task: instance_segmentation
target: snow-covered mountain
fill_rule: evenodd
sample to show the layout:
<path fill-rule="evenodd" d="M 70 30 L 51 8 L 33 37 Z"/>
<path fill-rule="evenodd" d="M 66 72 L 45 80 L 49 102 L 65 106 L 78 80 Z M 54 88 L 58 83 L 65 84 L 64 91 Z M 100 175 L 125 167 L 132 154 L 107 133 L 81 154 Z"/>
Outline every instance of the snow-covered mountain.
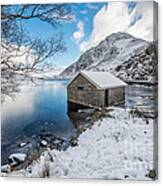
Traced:
<path fill-rule="evenodd" d="M 28 76 L 33 78 L 40 79 L 57 79 L 59 78 L 59 74 L 63 71 L 64 68 L 63 67 L 51 66 L 45 66 L 43 69 L 34 71 L 29 73 L 28 72 Z"/>
<path fill-rule="evenodd" d="M 64 78 L 70 78 L 76 73 L 81 70 L 102 71 L 109 71 L 122 79 L 126 81 L 140 81 L 153 82 L 158 78 L 156 77 L 157 71 L 157 58 L 156 45 L 154 42 L 150 42 L 140 39 L 134 37 L 126 33 L 118 32 L 119 33 L 114 33 L 105 38 L 105 40 L 101 41 L 97 46 L 90 49 L 83 53 L 79 59 L 74 63 L 64 70 L 60 75 Z"/>

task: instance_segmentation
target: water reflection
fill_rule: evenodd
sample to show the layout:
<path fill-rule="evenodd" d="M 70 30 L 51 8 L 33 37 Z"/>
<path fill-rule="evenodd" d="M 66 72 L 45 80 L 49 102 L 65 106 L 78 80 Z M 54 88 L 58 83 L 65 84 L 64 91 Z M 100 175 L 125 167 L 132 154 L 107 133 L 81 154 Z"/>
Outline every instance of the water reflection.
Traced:
<path fill-rule="evenodd" d="M 1 129 L 2 137 L 2 151 L 8 153 L 4 155 L 7 156 L 12 152 L 17 150 L 12 148 L 12 144 L 17 143 L 24 139 L 29 138 L 28 139 L 34 135 L 39 135 L 42 130 L 47 132 L 51 132 L 54 136 L 58 136 L 62 138 L 67 138 L 74 133 L 75 129 L 71 121 L 67 115 L 67 100 L 66 91 L 65 87 L 67 83 L 66 81 L 49 81 L 45 82 L 40 82 L 35 85 L 30 84 L 23 86 L 21 92 L 16 95 L 15 101 L 9 100 L 2 108 L 2 125 Z M 2 159 L 3 162 L 3 156 Z"/>
<path fill-rule="evenodd" d="M 128 107 L 136 107 L 143 108 L 149 110 L 155 109 L 157 106 L 157 86 L 133 85 L 128 85 L 126 89 L 125 98 L 125 105 Z"/>

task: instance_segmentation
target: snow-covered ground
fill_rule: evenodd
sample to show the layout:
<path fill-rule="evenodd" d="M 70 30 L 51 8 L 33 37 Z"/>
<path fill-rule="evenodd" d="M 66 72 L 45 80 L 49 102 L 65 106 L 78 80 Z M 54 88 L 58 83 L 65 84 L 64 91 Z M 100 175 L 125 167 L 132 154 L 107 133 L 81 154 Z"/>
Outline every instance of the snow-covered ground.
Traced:
<path fill-rule="evenodd" d="M 91 129 L 88 129 L 79 136 L 78 141 L 78 146 L 74 147 L 70 147 L 65 151 L 49 150 L 49 149 L 42 154 L 39 160 L 33 162 L 33 164 L 26 169 L 21 170 L 1 175 L 8 176 L 42 177 L 48 176 L 52 177 L 73 178 L 87 178 L 110 179 L 118 179 L 149 180 L 150 178 L 146 176 L 150 171 L 154 169 L 153 150 L 153 130 L 154 120 L 150 119 L 146 119 L 135 117 L 130 114 L 129 110 L 124 109 L 120 108 L 113 108 L 109 112 L 109 116 L 95 122 L 95 123 Z"/>

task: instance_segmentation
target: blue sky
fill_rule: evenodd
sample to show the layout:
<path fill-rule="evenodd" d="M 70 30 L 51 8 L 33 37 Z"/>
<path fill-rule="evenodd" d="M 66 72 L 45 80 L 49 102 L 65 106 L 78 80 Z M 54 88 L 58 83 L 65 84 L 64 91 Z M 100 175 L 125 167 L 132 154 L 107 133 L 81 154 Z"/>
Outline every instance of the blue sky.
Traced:
<path fill-rule="evenodd" d="M 81 52 L 76 41 L 73 37 L 73 34 L 78 31 L 78 30 L 77 26 L 78 22 L 82 22 L 84 31 L 84 36 L 81 41 L 89 39 L 89 37 L 92 31 L 93 27 L 93 19 L 96 14 L 102 7 L 106 5 L 106 3 L 91 3 L 84 4 L 86 3 L 82 3 L 78 4 L 71 4 L 72 14 L 73 12 L 74 17 L 71 21 L 66 23 L 66 22 L 62 23 L 61 26 L 57 26 L 57 30 L 47 23 L 39 21 L 38 19 L 35 19 L 28 21 L 25 22 L 25 25 L 31 35 L 35 37 L 40 37 L 46 39 L 50 37 L 55 35 L 56 32 L 60 32 L 63 34 L 65 43 L 67 47 L 67 51 L 64 53 L 56 56 L 55 58 L 49 59 L 51 62 L 58 66 L 67 66 L 75 61 L 80 56 Z"/>
<path fill-rule="evenodd" d="M 62 22 L 61 26 L 57 27 L 57 30 L 47 23 L 39 21 L 38 19 L 33 19 L 25 22 L 25 25 L 30 34 L 35 37 L 40 37 L 46 39 L 52 36 L 54 36 L 56 32 L 60 32 L 63 34 L 64 38 L 67 48 L 66 52 L 53 58 L 49 59 L 49 62 L 57 66 L 66 67 L 75 62 L 79 58 L 83 51 L 97 45 L 97 44 L 107 36 L 115 32 L 126 32 L 136 37 L 150 41 L 153 40 L 153 23 L 152 19 L 153 9 L 153 3 L 148 1 L 148 2 L 143 1 L 141 2 L 134 2 L 118 2 L 96 3 L 76 3 L 70 4 L 74 18 L 69 22 Z"/>

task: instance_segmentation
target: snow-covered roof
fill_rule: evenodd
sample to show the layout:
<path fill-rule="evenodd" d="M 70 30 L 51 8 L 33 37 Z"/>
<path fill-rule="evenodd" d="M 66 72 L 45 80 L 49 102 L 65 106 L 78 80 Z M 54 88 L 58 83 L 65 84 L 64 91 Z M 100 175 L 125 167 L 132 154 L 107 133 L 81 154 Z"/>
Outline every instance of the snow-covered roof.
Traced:
<path fill-rule="evenodd" d="M 87 79 L 99 89 L 104 89 L 108 88 L 121 87 L 128 85 L 127 84 L 109 72 L 99 72 L 85 71 L 81 71 L 68 83 L 70 84 L 73 80 L 77 76 L 80 74 L 84 76 Z"/>

